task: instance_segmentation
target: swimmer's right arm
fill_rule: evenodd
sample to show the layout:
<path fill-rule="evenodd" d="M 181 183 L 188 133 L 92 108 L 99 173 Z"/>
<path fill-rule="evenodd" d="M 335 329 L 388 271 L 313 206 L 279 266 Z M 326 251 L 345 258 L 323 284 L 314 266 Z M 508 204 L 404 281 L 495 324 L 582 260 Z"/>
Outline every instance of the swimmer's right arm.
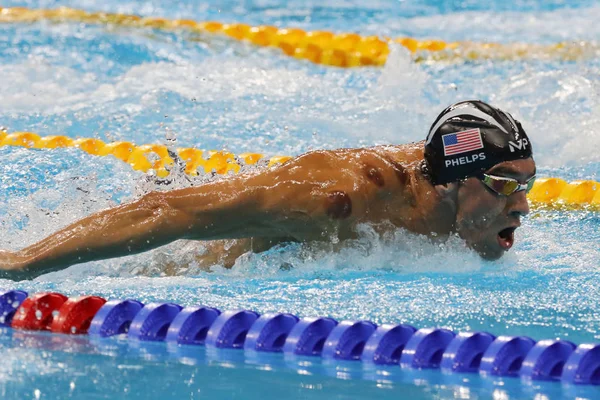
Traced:
<path fill-rule="evenodd" d="M 80 220 L 36 243 L 17 252 L 0 252 L 0 276 L 12 279 L 30 279 L 45 273 L 62 269 L 74 264 L 140 253 L 180 239 L 212 240 L 216 239 L 254 237 L 290 237 L 327 230 L 327 220 L 321 194 L 332 186 L 339 188 L 342 183 L 325 163 L 318 169 L 319 155 L 313 156 L 308 155 L 289 162 L 278 168 L 253 175 L 241 175 L 196 187 L 163 192 L 153 192 L 135 201 L 102 211 Z M 355 183 L 348 182 L 349 187 Z"/>

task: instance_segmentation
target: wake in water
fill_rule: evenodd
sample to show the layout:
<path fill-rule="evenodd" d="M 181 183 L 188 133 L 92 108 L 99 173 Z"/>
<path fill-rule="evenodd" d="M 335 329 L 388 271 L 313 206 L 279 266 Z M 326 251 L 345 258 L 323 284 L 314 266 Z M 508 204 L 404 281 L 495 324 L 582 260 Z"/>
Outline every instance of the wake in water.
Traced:
<path fill-rule="evenodd" d="M 224 275 L 266 276 L 281 274 L 305 274 L 332 272 L 340 270 L 441 271 L 467 271 L 480 268 L 481 262 L 478 256 L 466 249 L 462 240 L 453 236 L 447 241 L 429 239 L 403 230 L 394 230 L 382 235 L 370 225 L 361 225 L 358 229 L 359 238 L 339 243 L 331 242 L 281 245 L 262 253 L 244 253 L 230 271 L 217 261 L 213 264 L 199 263 L 198 259 L 210 257 L 205 243 L 193 241 L 179 241 L 144 254 L 75 266 L 57 274 L 66 277 L 101 275 L 119 276 L 144 275 L 154 276 L 177 275 L 191 276 L 205 273 L 209 270 Z M 48 152 L 14 149 L 7 156 L 15 169 L 34 158 L 34 164 L 57 173 L 44 176 L 44 182 L 31 182 L 23 188 L 24 178 L 19 178 L 12 188 L 4 193 L 5 201 L 0 209 L 0 222 L 6 234 L 0 240 L 0 248 L 17 249 L 30 244 L 81 218 L 105 208 L 136 198 L 154 190 L 168 190 L 196 185 L 228 177 L 214 174 L 201 174 L 191 177 L 183 173 L 183 164 L 175 164 L 170 175 L 164 179 L 131 171 L 130 167 L 118 160 L 95 159 L 93 163 L 82 164 L 82 155 L 75 149 Z M 102 167 L 113 177 L 111 181 L 102 180 L 95 171 Z M 45 157 L 65 152 L 65 159 L 72 160 L 73 165 L 63 165 L 60 157 Z M 265 166 L 242 166 L 242 171 L 256 171 Z M 223 247 L 231 246 L 235 241 L 223 241 Z M 54 279 L 51 275 L 40 279 Z"/>
<path fill-rule="evenodd" d="M 480 98 L 514 111 L 532 138 L 536 161 L 544 174 L 573 178 L 598 179 L 600 157 L 596 149 L 600 144 L 594 130 L 599 125 L 597 62 L 553 64 L 538 62 L 415 64 L 406 50 L 395 46 L 384 69 L 333 70 L 284 58 L 267 49 L 241 57 L 199 42 L 188 42 L 170 34 L 152 36 L 98 32 L 97 28 L 63 25 L 18 27 L 3 27 L 13 40 L 30 40 L 32 58 L 15 55 L 0 66 L 0 74 L 8 78 L 1 90 L 5 103 L 0 117 L 11 130 L 35 130 L 42 135 L 55 133 L 131 140 L 137 143 L 165 142 L 165 132 L 176 132 L 177 146 L 192 146 L 207 149 L 226 147 L 234 152 L 263 151 L 269 155 L 301 153 L 311 149 L 409 142 L 423 139 L 432 120 L 441 109 L 460 98 Z M 90 213 L 130 200 L 154 190 L 166 190 L 226 178 L 209 173 L 189 178 L 176 167 L 169 178 L 163 181 L 131 171 L 130 166 L 111 158 L 98 159 L 74 150 L 35 151 L 2 147 L 0 223 L 6 235 L 0 238 L 0 248 L 15 249 L 31 243 Z M 401 231 L 377 238 L 365 226 L 358 240 L 341 244 L 291 244 L 258 254 L 244 254 L 230 271 L 215 264 L 212 269 L 219 274 L 294 274 L 303 271 L 389 269 L 393 271 L 468 271 L 488 265 L 477 259 L 456 237 L 442 244 Z M 207 250 L 201 242 L 177 243 L 146 254 L 70 268 L 67 273 L 103 274 L 116 276 L 145 273 L 155 276 L 165 273 L 164 264 L 173 265 L 171 273 L 190 275 L 204 273 L 193 261 Z M 550 250 L 542 254 L 538 249 L 549 240 L 543 232 L 524 226 L 525 241 L 500 261 L 499 266 L 531 268 L 557 251 L 561 243 L 553 240 Z M 531 14 L 504 13 L 496 17 L 482 11 L 453 14 L 462 23 L 452 25 L 451 37 L 464 40 L 476 25 L 485 35 L 491 20 L 518 25 L 528 32 L 540 23 L 523 23 Z M 557 38 L 572 39 L 575 34 L 561 22 L 566 17 L 576 22 L 580 11 L 560 10 L 544 12 Z M 427 31 L 413 30 L 425 36 L 438 36 L 440 17 L 424 15 L 414 20 Z M 92 45 L 98 34 L 106 38 L 106 49 Z M 111 58 L 124 52 L 132 53 L 131 58 Z M 582 26 L 593 26 L 593 18 L 586 18 Z M 586 11 L 593 16 L 600 10 L 595 6 Z M 526 254 L 527 264 L 515 261 Z M 47 43 L 34 39 L 46 35 Z M 112 65 L 109 75 L 103 66 Z M 75 44 L 65 40 L 79 38 Z"/>
<path fill-rule="evenodd" d="M 478 271 L 486 266 L 477 254 L 466 248 L 463 240 L 455 236 L 442 240 L 414 234 L 402 229 L 391 230 L 384 234 L 380 233 L 370 225 L 362 224 L 357 229 L 358 239 L 335 242 L 335 240 L 320 242 L 281 244 L 261 253 L 249 251 L 242 253 L 231 268 L 227 268 L 218 261 L 218 256 L 209 252 L 216 247 L 226 249 L 237 246 L 237 240 L 219 241 L 217 247 L 214 242 L 185 241 L 181 240 L 144 254 L 122 260 L 122 264 L 115 269 L 101 268 L 97 274 L 102 274 L 162 276 L 175 275 L 194 276 L 203 275 L 207 273 L 232 277 L 243 277 L 296 276 L 300 277 L 333 275 L 353 271 L 382 271 L 402 273 L 452 272 L 459 273 Z M 506 263 L 493 263 L 496 268 L 502 268 Z M 207 263 L 205 259 L 216 260 L 213 264 Z"/>
<path fill-rule="evenodd" d="M 431 239 L 425 236 L 411 233 L 403 229 L 395 229 L 382 234 L 368 224 L 362 224 L 357 227 L 358 238 L 337 243 L 331 242 L 285 245 L 257 254 L 249 253 L 237 261 L 230 274 L 253 275 L 259 276 L 277 274 L 282 270 L 286 273 L 301 275 L 312 274 L 325 274 L 337 271 L 379 271 L 412 272 L 465 272 L 479 270 L 482 264 L 480 257 L 466 247 L 462 239 L 452 235 L 448 240 Z"/>

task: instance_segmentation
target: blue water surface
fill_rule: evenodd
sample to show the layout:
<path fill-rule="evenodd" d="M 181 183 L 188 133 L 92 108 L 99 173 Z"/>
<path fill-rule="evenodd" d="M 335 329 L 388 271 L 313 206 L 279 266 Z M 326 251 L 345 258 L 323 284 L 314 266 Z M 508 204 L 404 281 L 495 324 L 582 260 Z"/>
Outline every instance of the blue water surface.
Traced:
<path fill-rule="evenodd" d="M 44 136 L 54 134 L 208 149 L 294 155 L 313 149 L 421 141 L 438 112 L 454 101 L 477 97 L 509 110 L 522 121 L 531 138 L 540 176 L 600 180 L 598 83 L 599 59 L 593 56 L 577 62 L 551 60 L 414 63 L 404 49 L 395 47 L 385 68 L 335 69 L 287 58 L 272 49 L 258 49 L 218 37 L 88 25 L 41 23 L 0 25 L 0 124 L 12 131 L 32 131 Z M 70 296 L 85 294 L 216 307 L 223 310 L 241 308 L 265 312 L 290 312 L 300 316 L 330 316 L 340 320 L 367 319 L 377 323 L 407 323 L 419 327 L 443 327 L 457 331 L 485 330 L 494 334 L 527 335 L 535 339 L 563 338 L 578 343 L 600 340 L 599 215 L 590 211 L 563 212 L 534 209 L 517 232 L 516 247 L 499 262 L 483 262 L 456 238 L 441 246 L 401 230 L 382 238 L 362 226 L 361 237 L 334 252 L 326 246 L 292 245 L 242 257 L 230 271 L 216 264 L 211 273 L 193 269 L 193 257 L 205 251 L 201 243 L 181 241 L 141 255 L 79 265 L 23 283 L 0 280 L 0 289 L 20 288 L 32 292 L 54 290 Z M 258 356 L 243 352 L 136 343 L 120 338 L 102 340 L 0 330 L 0 392 L 4 398 L 335 398 L 467 398 L 598 398 L 598 389 L 522 382 L 516 378 L 493 379 L 470 375 L 445 375 L 437 371 L 376 370 L 357 363 L 325 363 L 318 359 L 290 360 L 278 354 Z M 600 8 L 595 1 L 334 1 L 183 1 L 176 4 L 169 1 L 8 1 L 0 5 L 42 8 L 69 6 L 90 10 L 319 29 L 389 36 L 545 44 L 566 41 L 594 41 L 600 36 Z M 130 200 L 159 187 L 118 159 L 90 156 L 75 149 L 42 150 L 4 147 L 0 149 L 0 248 L 19 249 L 90 213 Z M 165 264 L 177 265 L 178 276 L 165 276 Z"/>

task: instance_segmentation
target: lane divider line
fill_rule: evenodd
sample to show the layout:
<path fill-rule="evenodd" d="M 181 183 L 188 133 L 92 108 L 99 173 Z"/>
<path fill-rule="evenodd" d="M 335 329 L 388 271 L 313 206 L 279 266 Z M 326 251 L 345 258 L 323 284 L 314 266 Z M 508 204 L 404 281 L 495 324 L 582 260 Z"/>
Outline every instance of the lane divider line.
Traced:
<path fill-rule="evenodd" d="M 236 349 L 251 352 L 283 353 L 287 356 L 321 357 L 325 359 L 353 361 L 381 365 L 397 365 L 402 368 L 417 369 L 441 369 L 449 373 L 478 373 L 484 376 L 520 377 L 527 381 L 561 381 L 568 384 L 600 385 L 600 343 L 576 345 L 569 341 L 557 339 L 536 341 L 526 336 L 495 336 L 487 332 L 456 332 L 440 328 L 416 328 L 409 325 L 376 324 L 367 320 L 337 322 L 334 318 L 303 318 L 287 313 L 260 314 L 251 310 L 228 310 L 223 312 L 211 307 L 185 307 L 172 303 L 152 303 L 144 305 L 136 300 L 106 300 L 97 296 L 85 296 L 69 298 L 59 293 L 39 293 L 29 296 L 19 289 L 0 294 L 0 326 L 29 330 L 47 330 L 63 334 L 87 334 L 98 337 L 125 335 L 131 340 L 166 342 L 174 344 Z"/>
<path fill-rule="evenodd" d="M 170 19 L 159 17 L 142 17 L 135 15 L 115 13 L 94 12 L 64 7 L 53 9 L 33 9 L 22 7 L 0 8 L 0 23 L 31 23 L 41 21 L 50 21 L 56 23 L 69 22 L 138 28 L 147 28 L 168 31 L 186 31 L 196 34 L 225 36 L 234 40 L 247 42 L 259 47 L 277 48 L 285 55 L 323 65 L 346 68 L 355 67 L 381 66 L 385 64 L 390 50 L 390 44 L 398 44 L 409 50 L 416 62 L 429 61 L 521 60 L 526 59 L 572 61 L 596 57 L 600 52 L 600 48 L 596 42 L 568 41 L 546 45 L 541 44 L 519 43 L 504 44 L 498 43 L 481 43 L 465 41 L 457 42 L 448 42 L 440 40 L 422 40 L 408 37 L 396 38 L 373 36 L 364 36 L 354 33 L 337 33 L 326 31 L 307 31 L 296 28 L 282 28 L 274 26 L 252 26 L 242 23 L 223 23 L 215 21 L 198 22 L 187 19 Z"/>
<path fill-rule="evenodd" d="M 30 132 L 20 132 L 8 133 L 0 130 L 0 148 L 4 146 L 19 146 L 32 149 L 52 149 L 70 147 L 78 148 L 93 156 L 113 156 L 129 164 L 135 170 L 144 172 L 153 171 L 155 175 L 161 178 L 167 177 L 174 167 L 177 156 L 185 166 L 183 171 L 187 174 L 195 176 L 203 173 L 208 174 L 213 172 L 219 174 L 238 173 L 244 165 L 258 165 L 259 161 L 266 167 L 270 167 L 285 163 L 293 157 L 283 155 L 275 156 L 268 159 L 261 153 L 249 153 L 235 154 L 227 151 L 207 150 L 192 148 L 178 148 L 172 151 L 166 145 L 156 144 L 135 145 L 131 142 L 120 141 L 107 143 L 95 138 L 85 138 L 73 139 L 66 136 L 43 136 Z M 529 200 L 536 205 L 561 210 L 577 209 L 600 210 L 600 182 L 589 180 L 577 180 L 569 182 L 557 177 L 545 177 L 537 179 L 528 196 Z"/>

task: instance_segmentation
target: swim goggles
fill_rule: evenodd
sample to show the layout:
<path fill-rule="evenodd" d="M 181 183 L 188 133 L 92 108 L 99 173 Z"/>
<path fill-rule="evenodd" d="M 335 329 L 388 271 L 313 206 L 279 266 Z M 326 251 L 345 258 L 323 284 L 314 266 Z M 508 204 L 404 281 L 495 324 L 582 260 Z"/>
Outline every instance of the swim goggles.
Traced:
<path fill-rule="evenodd" d="M 535 175 L 523 184 L 519 183 L 516 179 L 506 177 L 502 177 L 481 173 L 477 177 L 483 184 L 496 193 L 500 195 L 509 196 L 516 192 L 525 190 L 527 194 L 533 187 L 536 177 Z"/>

